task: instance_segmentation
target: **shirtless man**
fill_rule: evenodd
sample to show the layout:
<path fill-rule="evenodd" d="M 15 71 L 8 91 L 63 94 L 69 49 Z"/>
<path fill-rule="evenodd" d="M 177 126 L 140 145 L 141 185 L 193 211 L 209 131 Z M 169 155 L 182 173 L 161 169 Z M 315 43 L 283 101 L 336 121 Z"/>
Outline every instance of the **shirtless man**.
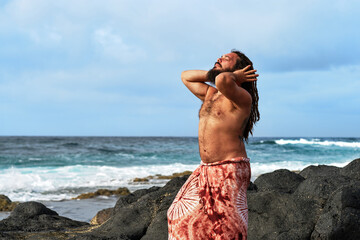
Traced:
<path fill-rule="evenodd" d="M 256 70 L 253 70 L 251 61 L 242 53 L 238 51 L 233 51 L 219 58 L 210 71 L 196 70 L 184 71 L 181 76 L 182 81 L 189 90 L 203 102 L 199 114 L 199 151 L 202 162 L 189 178 L 180 190 L 168 211 L 169 239 L 189 240 L 204 239 L 238 239 L 245 240 L 247 236 L 247 209 L 246 192 L 250 179 L 250 164 L 246 152 L 244 142 L 252 131 L 254 123 L 259 120 L 258 99 L 256 84 L 257 77 Z M 209 85 L 204 82 L 214 83 L 215 87 Z"/>

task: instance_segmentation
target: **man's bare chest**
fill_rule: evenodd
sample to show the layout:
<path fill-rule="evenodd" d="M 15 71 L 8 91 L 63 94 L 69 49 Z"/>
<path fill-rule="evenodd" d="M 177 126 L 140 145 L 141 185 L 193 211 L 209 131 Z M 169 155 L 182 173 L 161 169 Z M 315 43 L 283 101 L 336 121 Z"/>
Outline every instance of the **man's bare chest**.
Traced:
<path fill-rule="evenodd" d="M 205 118 L 211 116 L 217 117 L 221 117 L 224 113 L 225 101 L 226 100 L 224 96 L 221 94 L 214 94 L 206 98 L 201 107 L 199 111 L 199 118 Z"/>

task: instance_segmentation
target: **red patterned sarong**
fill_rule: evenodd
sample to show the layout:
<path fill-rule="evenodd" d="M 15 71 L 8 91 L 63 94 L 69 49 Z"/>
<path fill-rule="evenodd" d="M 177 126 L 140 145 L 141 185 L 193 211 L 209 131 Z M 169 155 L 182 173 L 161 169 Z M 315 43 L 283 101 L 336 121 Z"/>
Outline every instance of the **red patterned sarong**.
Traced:
<path fill-rule="evenodd" d="M 248 214 L 246 193 L 250 180 L 250 163 L 248 158 L 240 157 L 211 163 L 202 163 L 190 176 L 178 193 L 167 213 L 168 221 L 169 240 L 205 240 L 209 239 L 218 240 L 243 240 L 247 239 L 247 234 Z"/>

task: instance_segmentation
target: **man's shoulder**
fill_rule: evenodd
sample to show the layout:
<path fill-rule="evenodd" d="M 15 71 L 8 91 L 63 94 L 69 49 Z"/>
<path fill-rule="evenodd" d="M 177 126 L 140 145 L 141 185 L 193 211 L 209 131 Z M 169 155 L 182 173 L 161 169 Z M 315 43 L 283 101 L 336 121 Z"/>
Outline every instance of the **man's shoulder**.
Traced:
<path fill-rule="evenodd" d="M 233 111 L 237 109 L 238 110 L 242 110 L 246 109 L 251 108 L 252 104 L 252 98 L 250 93 L 244 89 L 243 89 L 242 93 L 240 93 L 239 99 L 230 99 L 226 97 L 226 96 L 222 94 L 223 100 L 224 98 L 223 103 L 225 105 L 229 105 L 233 108 L 231 110 Z"/>

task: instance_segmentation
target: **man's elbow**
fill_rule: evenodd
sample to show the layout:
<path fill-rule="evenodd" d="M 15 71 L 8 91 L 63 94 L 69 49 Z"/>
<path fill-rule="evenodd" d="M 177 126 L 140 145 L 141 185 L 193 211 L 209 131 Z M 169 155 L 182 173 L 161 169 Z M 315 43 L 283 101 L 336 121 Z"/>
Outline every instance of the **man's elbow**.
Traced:
<path fill-rule="evenodd" d="M 215 84 L 217 89 L 221 92 L 222 92 L 222 90 L 226 88 L 233 80 L 232 80 L 230 75 L 227 73 L 222 73 L 218 75 L 215 80 Z"/>
<path fill-rule="evenodd" d="M 181 74 L 181 78 L 182 82 L 184 82 L 185 83 L 188 79 L 188 71 L 183 71 Z"/>

